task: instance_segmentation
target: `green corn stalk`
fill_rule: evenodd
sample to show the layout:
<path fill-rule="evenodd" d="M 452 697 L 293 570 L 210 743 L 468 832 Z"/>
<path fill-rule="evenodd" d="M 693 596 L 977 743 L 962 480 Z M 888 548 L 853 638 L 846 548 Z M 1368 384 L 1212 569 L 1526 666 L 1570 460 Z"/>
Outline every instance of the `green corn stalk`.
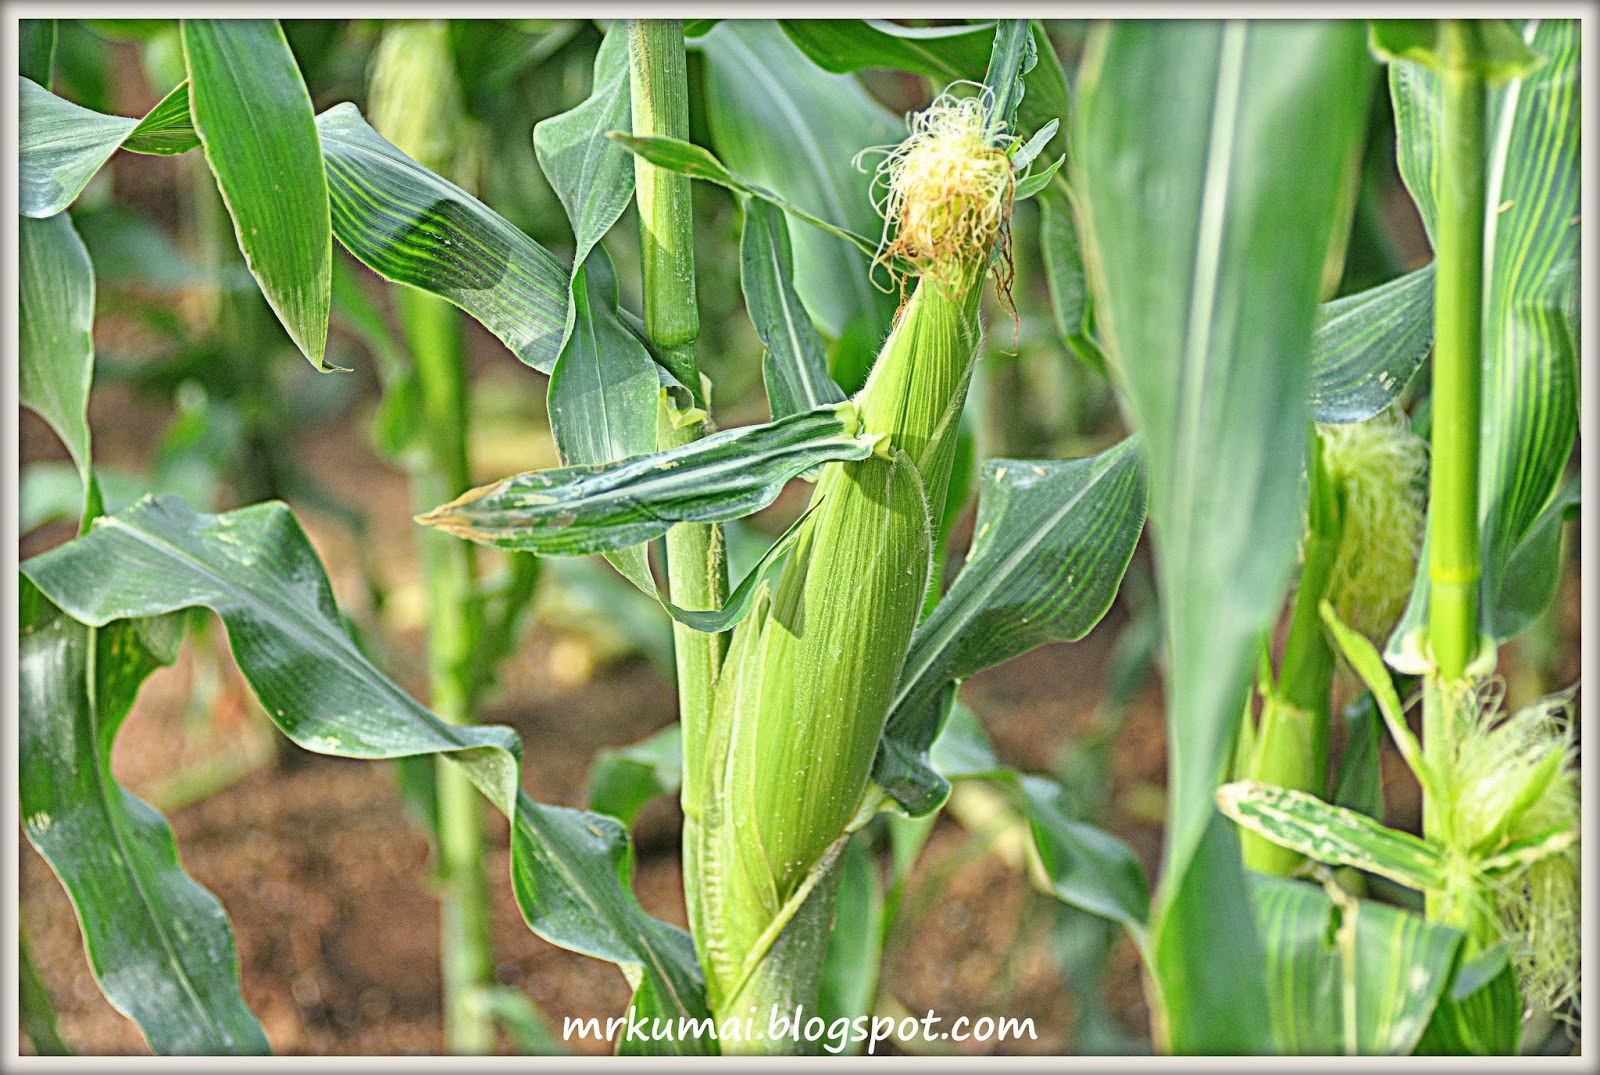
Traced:
<path fill-rule="evenodd" d="M 961 199 L 1010 198 L 1009 160 L 1000 159 L 999 186 L 974 192 L 919 185 L 918 145 L 930 154 L 968 152 L 995 163 L 987 116 L 969 104 L 964 114 L 985 124 L 971 141 L 942 143 L 925 127 L 890 158 L 891 222 L 901 234 L 892 248 L 923 271 L 855 402 L 863 430 L 887 438 L 879 452 L 862 461 L 827 464 L 816 483 L 813 511 L 772 592 L 736 630 L 717 688 L 708 734 L 698 749 L 687 743 L 684 782 L 686 871 L 697 878 L 688 895 L 712 1010 L 720 1017 L 815 1006 L 823 945 L 837 887 L 839 855 L 849 831 L 876 808 L 869 781 L 874 754 L 930 580 L 934 521 L 940 516 L 956 447 L 959 419 L 980 344 L 979 303 L 998 224 L 973 226 Z M 740 1042 L 738 1047 L 759 1052 L 791 1052 L 797 1041 Z"/>
<path fill-rule="evenodd" d="M 445 1036 L 448 1048 L 458 1054 L 484 1054 L 494 1047 L 494 1024 L 482 999 L 495 981 L 484 859 L 483 809 L 478 792 L 459 767 L 442 761 L 436 764 Z M 399 22 L 386 28 L 372 65 L 371 112 L 375 127 L 400 149 L 425 166 L 444 174 L 461 173 L 464 114 L 444 22 Z M 469 487 L 467 394 L 460 315 L 445 299 L 405 286 L 395 293 L 403 331 L 413 358 L 427 459 L 412 475 L 413 500 L 421 510 L 458 495 Z M 443 720 L 459 724 L 472 724 L 476 690 L 476 655 L 483 624 L 474 546 L 425 528 L 417 534 L 428 602 L 427 658 L 431 707 Z"/>

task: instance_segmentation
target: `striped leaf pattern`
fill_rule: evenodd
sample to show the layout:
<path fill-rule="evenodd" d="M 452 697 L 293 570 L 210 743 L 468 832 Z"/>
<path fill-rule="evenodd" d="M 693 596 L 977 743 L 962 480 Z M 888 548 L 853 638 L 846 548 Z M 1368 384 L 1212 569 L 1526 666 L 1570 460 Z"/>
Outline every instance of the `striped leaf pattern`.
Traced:
<path fill-rule="evenodd" d="M 658 537 L 674 524 L 724 522 L 750 514 L 771 503 L 788 481 L 825 462 L 864 459 L 873 452 L 877 439 L 857 431 L 853 407 L 847 403 L 816 409 L 767 424 L 728 429 L 674 449 L 634 456 L 618 462 L 527 472 L 472 491 L 418 519 L 472 541 L 507 550 L 571 556 L 624 549 Z"/>
<path fill-rule="evenodd" d="M 1271 1021 L 1279 1052 L 1288 1055 L 1406 1055 L 1414 1049 L 1448 982 L 1462 938 L 1457 931 L 1430 923 L 1421 916 L 1388 905 L 1341 896 L 1337 902 L 1321 887 L 1303 882 L 1252 873 L 1249 888 L 1259 927 L 1266 941 Z"/>
<path fill-rule="evenodd" d="M 1490 88 L 1487 139 L 1489 150 L 1484 248 L 1484 375 L 1479 501 L 1483 571 L 1482 629 L 1502 640 L 1528 622 L 1525 607 L 1508 608 L 1502 616 L 1496 602 L 1507 567 L 1556 493 L 1575 440 L 1578 420 L 1578 344 L 1569 311 L 1576 285 L 1579 244 L 1579 25 L 1571 20 L 1531 20 L 1517 29 L 1544 63 L 1526 77 Z M 1436 216 L 1438 76 L 1415 62 L 1397 62 L 1390 67 L 1390 84 L 1396 112 L 1400 171 L 1430 233 Z M 1416 640 L 1427 619 L 1427 574 L 1421 571 L 1409 608 L 1390 640 L 1386 657 L 1401 670 L 1422 673 Z"/>
<path fill-rule="evenodd" d="M 927 752 L 939 732 L 943 709 L 939 698 L 946 685 L 1047 642 L 1079 639 L 1100 620 L 1114 597 L 1144 524 L 1146 496 L 1145 470 L 1136 440 L 1129 439 L 1093 458 L 1048 461 L 990 460 L 984 466 L 973 542 L 966 563 L 947 593 L 914 634 L 874 766 L 874 778 L 911 813 L 923 814 L 943 803 L 949 785 L 928 763 Z"/>
<path fill-rule="evenodd" d="M 355 106 L 345 102 L 318 116 L 331 202 L 334 234 L 350 253 L 380 276 L 443 296 L 479 321 L 525 363 L 548 374 L 558 357 L 567 317 L 568 269 L 561 261 L 467 192 L 411 160 L 370 128 Z"/>
<path fill-rule="evenodd" d="M 1351 423 L 1367 420 L 1385 409 L 1396 399 L 1427 357 L 1433 342 L 1434 268 L 1431 264 L 1369 290 L 1320 305 L 1316 318 L 1310 370 L 1310 399 L 1313 419 L 1325 423 Z"/>
<path fill-rule="evenodd" d="M 1248 781 L 1241 781 L 1220 786 L 1215 798 L 1225 816 L 1280 845 L 1328 865 L 1349 866 L 1382 876 L 1419 892 L 1437 889 L 1443 885 L 1445 864 L 1440 850 L 1420 838 L 1384 826 L 1364 814 L 1329 804 L 1304 792 Z"/>

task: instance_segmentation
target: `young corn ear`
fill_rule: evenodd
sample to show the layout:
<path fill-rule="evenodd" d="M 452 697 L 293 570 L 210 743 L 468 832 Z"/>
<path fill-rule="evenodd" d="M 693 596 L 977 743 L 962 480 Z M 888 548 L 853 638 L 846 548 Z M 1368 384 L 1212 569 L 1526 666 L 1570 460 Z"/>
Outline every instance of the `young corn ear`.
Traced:
<path fill-rule="evenodd" d="M 370 76 L 368 118 L 374 129 L 414 161 L 470 190 L 474 190 L 484 154 L 482 131 L 467 114 L 454 62 L 447 24 L 441 20 L 398 21 L 386 27 L 374 51 Z"/>
<path fill-rule="evenodd" d="M 886 239 L 883 250 L 906 253 L 914 231 L 917 257 L 909 259 L 922 273 L 855 402 L 863 431 L 887 436 L 884 451 L 863 461 L 827 464 L 816 483 L 813 512 L 770 597 L 738 627 L 721 673 L 702 764 L 686 768 L 684 794 L 695 880 L 688 895 L 714 1011 L 744 1013 L 749 1004 L 815 996 L 815 980 L 797 981 L 823 954 L 793 952 L 800 931 L 783 932 L 792 916 L 811 917 L 827 901 L 829 867 L 848 828 L 868 800 L 871 765 L 930 578 L 934 527 L 948 485 L 960 415 L 979 347 L 979 301 L 990 258 L 1009 214 L 1010 176 L 997 183 L 990 165 L 1010 162 L 981 135 L 988 121 L 981 102 L 940 99 L 890 161 L 887 229 L 907 242 Z M 981 167 L 963 169 L 960 152 L 977 155 Z M 785 959 L 764 959 L 787 945 Z"/>

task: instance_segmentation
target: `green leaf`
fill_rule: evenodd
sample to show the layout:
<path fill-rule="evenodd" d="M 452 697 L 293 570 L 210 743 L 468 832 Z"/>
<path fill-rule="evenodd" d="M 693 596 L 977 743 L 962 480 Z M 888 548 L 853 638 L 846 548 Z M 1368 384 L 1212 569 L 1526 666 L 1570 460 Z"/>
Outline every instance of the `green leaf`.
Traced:
<path fill-rule="evenodd" d="M 1339 651 L 1369 690 L 1401 755 L 1428 795 L 1437 795 L 1441 789 L 1428 764 L 1421 745 L 1406 723 L 1403 706 L 1384 661 L 1370 641 L 1358 632 L 1342 623 L 1330 603 L 1324 599 L 1320 606 L 1320 613 Z"/>
<path fill-rule="evenodd" d="M 18 62 L 19 76 L 47 89 L 51 83 L 57 35 L 56 19 L 20 19 L 18 27 Z"/>
<path fill-rule="evenodd" d="M 947 685 L 1047 642 L 1076 640 L 1086 634 L 1108 610 L 1144 525 L 1145 473 L 1136 442 L 1130 439 L 1099 455 L 1083 459 L 1046 461 L 990 460 L 984 466 L 973 540 L 965 565 L 941 601 L 914 633 L 874 765 L 874 779 L 912 814 L 926 813 L 943 802 L 949 787 L 928 763 L 927 752 L 939 732 L 940 694 Z"/>
<path fill-rule="evenodd" d="M 73 104 L 25 78 L 19 80 L 19 210 L 24 216 L 42 218 L 60 213 L 76 198 L 118 147 L 141 153 L 165 155 L 185 152 L 199 144 L 189 118 L 188 84 L 183 82 L 141 119 L 105 115 Z"/>
<path fill-rule="evenodd" d="M 1446 986 L 1463 938 L 1460 933 L 1395 907 L 1344 897 L 1337 902 L 1318 885 L 1251 873 L 1251 899 L 1262 935 L 1266 938 L 1272 1024 L 1280 1053 L 1291 1055 L 1407 1055 L 1414 1049 Z"/>
<path fill-rule="evenodd" d="M 1519 1052 L 1523 1013 L 1515 968 L 1505 958 L 1504 950 L 1497 946 L 1462 964 L 1450 994 L 1441 997 L 1416 1049 L 1418 1056 L 1516 1056 Z"/>
<path fill-rule="evenodd" d="M 945 82 L 980 79 L 993 47 L 995 23 L 989 22 L 974 25 L 910 28 L 883 20 L 815 19 L 784 19 L 777 21 L 785 34 L 811 61 L 829 73 L 846 74 L 871 67 L 897 69 L 930 76 Z"/>
<path fill-rule="evenodd" d="M 122 148 L 146 155 L 178 155 L 198 147 L 200 140 L 192 122 L 189 84 L 185 80 L 166 95 L 138 124 L 122 143 Z"/>
<path fill-rule="evenodd" d="M 606 35 L 595 57 L 591 95 L 573 109 L 535 124 L 533 138 L 537 159 L 566 211 L 575 236 L 574 267 L 581 267 L 595 243 L 616 223 L 634 194 L 634 168 L 630 153 L 604 137 L 607 131 L 631 129 L 631 107 L 627 35 L 620 27 Z"/>
<path fill-rule="evenodd" d="M 1067 159 L 1063 156 L 1045 167 L 1025 176 L 1017 183 L 1014 194 L 1014 201 L 1024 201 L 1037 195 L 1048 187 Z"/>
<path fill-rule="evenodd" d="M 852 405 L 838 404 L 790 416 L 772 423 L 727 429 L 675 448 L 635 455 L 619 461 L 527 472 L 472 491 L 418 519 L 472 541 L 503 549 L 566 556 L 615 551 L 660 537 L 674 524 L 723 522 L 749 515 L 773 502 L 787 482 L 826 462 L 863 459 L 872 454 L 877 438 L 857 433 Z"/>
<path fill-rule="evenodd" d="M 24 217 L 42 218 L 57 215 L 71 203 L 139 122 L 131 118 L 103 115 L 64 100 L 24 77 L 19 80 L 19 211 Z"/>
<path fill-rule="evenodd" d="M 1380 756 L 1383 723 L 1377 704 L 1369 691 L 1346 705 L 1340 718 L 1345 730 L 1345 747 L 1339 762 L 1333 799 L 1334 804 L 1379 819 L 1384 815 L 1384 801 Z"/>
<path fill-rule="evenodd" d="M 1367 815 L 1327 803 L 1305 792 L 1248 781 L 1225 784 L 1216 792 L 1218 806 L 1227 817 L 1276 843 L 1322 863 L 1365 870 L 1419 891 L 1439 890 L 1443 886 L 1445 875 L 1444 855 L 1430 843 L 1412 835 L 1386 827 Z"/>
<path fill-rule="evenodd" d="M 1040 241 L 1052 311 L 1058 329 L 1071 352 L 1102 376 L 1107 374 L 1105 358 L 1090 332 L 1091 302 L 1077 232 L 1065 183 L 1057 181 L 1046 187 L 1037 197 L 1041 213 Z"/>
<path fill-rule="evenodd" d="M 1439 19 L 1374 19 L 1369 23 L 1369 44 L 1374 54 L 1386 62 L 1411 61 L 1435 71 L 1442 69 L 1438 41 Z M 1490 83 L 1524 77 L 1537 69 L 1543 59 L 1528 47 L 1512 25 L 1501 19 L 1475 20 L 1480 34 L 1481 57 L 1475 62 Z"/>
<path fill-rule="evenodd" d="M 234 224 L 239 247 L 270 305 L 298 347 L 319 371 L 331 369 L 324 361 L 330 304 L 332 241 L 329 220 L 329 194 L 310 97 L 280 26 L 273 20 L 183 20 L 183 46 L 189 73 L 193 122 Z"/>
<path fill-rule="evenodd" d="M 1517 635 L 1548 607 L 1555 594 L 1561 568 L 1561 534 L 1564 523 L 1578 517 L 1581 498 L 1581 476 L 1575 473 L 1556 493 L 1534 521 L 1508 558 L 1495 601 L 1494 619 L 1497 633 L 1507 638 Z"/>
<path fill-rule="evenodd" d="M 238 961 L 232 933 L 220 902 L 182 870 L 169 824 L 159 813 L 117 784 L 110 770 L 111 746 L 140 686 L 150 673 L 175 659 L 183 627 L 175 618 L 124 621 L 96 630 L 65 616 L 24 577 L 19 587 L 19 794 L 24 833 L 56 873 L 74 904 L 95 979 L 113 1006 L 138 1024 L 157 1054 L 232 1054 L 269 1052 L 267 1038 L 240 995 Z"/>
<path fill-rule="evenodd" d="M 1007 770 L 1000 762 L 979 718 L 959 700 L 954 684 L 945 687 L 941 708 L 949 710 L 937 737 L 928 752 L 929 761 L 935 771 L 949 782 L 959 779 L 990 778 L 1003 775 Z"/>
<path fill-rule="evenodd" d="M 1144 436 L 1149 469 L 1150 509 L 1166 621 L 1169 775 L 1165 876 L 1156 927 L 1157 964 L 1173 1053 L 1265 1050 L 1265 983 L 1231 832 L 1215 827 L 1211 795 L 1231 753 L 1260 638 L 1281 605 L 1300 533 L 1299 484 L 1308 419 L 1308 365 L 1321 268 L 1334 234 L 1340 178 L 1362 142 L 1370 67 L 1359 24 L 1238 22 L 1207 24 L 1120 22 L 1098 28 L 1080 69 L 1072 147 L 1081 236 L 1094 289 L 1096 320 L 1135 430 Z M 1190 879 L 1190 860 L 1212 830 L 1206 875 Z M 1204 946 L 1194 932 L 1214 926 Z M 1205 981 L 1193 959 L 1208 959 Z"/>
<path fill-rule="evenodd" d="M 859 235 L 877 235 L 883 225 L 871 203 L 871 175 L 852 164 L 857 153 L 866 148 L 900 141 L 904 127 L 851 77 L 828 74 L 815 66 L 768 20 L 725 21 L 693 44 L 705 57 L 705 98 L 711 147 L 732 171 L 809 213 Z M 870 255 L 835 237 L 791 225 L 798 293 L 823 333 L 837 338 L 857 316 L 869 316 L 877 340 L 886 333 L 895 309 L 895 297 L 876 288 L 869 276 Z"/>
<path fill-rule="evenodd" d="M 767 202 L 751 197 L 743 198 L 744 219 L 741 236 L 741 284 L 747 309 L 765 350 L 762 367 L 771 416 L 774 420 L 845 400 L 844 393 L 829 376 L 823 344 L 793 285 L 793 254 L 783 211 Z"/>
<path fill-rule="evenodd" d="M 732 173 L 708 150 L 692 143 L 665 136 L 640 136 L 621 131 L 609 131 L 607 136 L 630 152 L 664 169 L 720 185 L 740 196 L 742 202 L 757 199 L 782 210 L 785 214 L 850 243 L 866 254 L 875 255 L 878 246 L 873 240 L 823 219 L 771 192 Z"/>
<path fill-rule="evenodd" d="M 382 277 L 440 295 L 480 322 L 526 364 L 549 374 L 559 355 L 567 320 L 568 267 L 470 194 L 407 157 L 373 130 L 353 105 L 345 103 L 327 110 L 317 118 L 329 187 L 334 234 L 353 256 Z"/>
<path fill-rule="evenodd" d="M 21 403 L 45 419 L 65 443 L 81 475 L 87 475 L 91 457 L 86 409 L 93 375 L 94 274 L 88 253 L 66 213 L 43 219 L 19 219 L 18 267 L 20 288 L 18 389 Z"/>
<path fill-rule="evenodd" d="M 615 817 L 625 825 L 631 825 L 644 805 L 659 796 L 676 793 L 681 784 L 682 762 L 681 725 L 674 723 L 640 741 L 621 748 L 603 748 L 597 752 L 589 773 L 588 800 L 591 809 Z"/>
<path fill-rule="evenodd" d="M 1310 396 L 1313 419 L 1325 423 L 1350 423 L 1364 421 L 1384 410 L 1399 396 L 1431 350 L 1433 339 L 1434 266 L 1430 264 L 1377 287 L 1320 305 L 1316 316 L 1310 370 Z"/>
<path fill-rule="evenodd" d="M 872 1015 L 876 1001 L 885 932 L 885 898 L 878 866 L 859 832 L 851 838 L 842 855 L 838 893 L 822 965 L 817 1012 L 830 1028 L 839 1019 L 851 1021 Z M 862 1041 L 840 1042 L 838 1035 L 829 1034 L 824 1047 L 830 1054 L 857 1055 L 861 1050 Z"/>
<path fill-rule="evenodd" d="M 1036 846 L 1058 900 L 1121 924 L 1137 939 L 1142 938 L 1150 910 L 1149 887 L 1142 867 L 1127 845 L 1102 830 L 1073 820 L 1062 788 L 1057 782 L 1034 776 L 1020 776 L 1019 783 L 1027 799 L 1029 820 Z"/>
<path fill-rule="evenodd" d="M 21 571 L 72 618 L 93 627 L 200 606 L 216 611 L 227 627 L 234 658 L 268 714 L 295 743 L 317 753 L 364 759 L 388 759 L 423 754 L 439 754 L 457 763 L 512 823 L 511 878 L 518 905 L 533 931 L 553 944 L 616 963 L 637 983 L 646 1002 L 681 1015 L 704 1018 L 704 998 L 692 942 L 681 930 L 646 916 L 628 886 L 632 858 L 625 830 L 614 818 L 536 803 L 519 789 L 520 743 L 508 727 L 446 725 L 376 670 L 345 631 L 321 566 L 289 508 L 273 501 L 220 515 L 196 514 L 174 497 L 143 500 L 78 539 L 24 562 Z"/>
<path fill-rule="evenodd" d="M 992 94 L 990 120 L 991 134 L 1010 133 L 1015 126 L 1019 106 L 1024 97 L 1026 76 L 1037 63 L 1038 49 L 1030 24 L 1027 19 L 1006 19 L 997 24 L 991 55 L 982 84 Z"/>
<path fill-rule="evenodd" d="M 1484 634 L 1503 641 L 1527 622 L 1514 602 L 1503 624 L 1497 616 L 1511 561 L 1560 485 L 1578 431 L 1580 352 L 1567 313 L 1580 241 L 1579 26 L 1572 20 L 1530 20 L 1518 29 L 1523 41 L 1545 60 L 1529 77 L 1494 88 L 1489 95 L 1485 143 L 1489 147 L 1484 230 L 1484 349 L 1479 496 L 1482 573 L 1481 627 Z M 1435 218 L 1439 77 L 1417 63 L 1397 62 L 1390 67 L 1401 173 L 1431 235 Z M 1429 574 L 1419 571 L 1409 607 L 1388 642 L 1386 658 L 1398 669 L 1420 675 L 1429 669 L 1419 642 L 1427 620 Z"/>

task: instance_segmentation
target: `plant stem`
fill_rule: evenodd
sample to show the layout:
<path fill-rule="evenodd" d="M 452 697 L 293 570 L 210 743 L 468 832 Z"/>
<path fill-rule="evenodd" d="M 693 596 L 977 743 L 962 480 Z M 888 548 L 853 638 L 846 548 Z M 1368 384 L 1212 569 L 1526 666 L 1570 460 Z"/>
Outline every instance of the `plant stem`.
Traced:
<path fill-rule="evenodd" d="M 438 859 L 441 906 L 441 960 L 446 1045 L 453 1054 L 488 1053 L 494 1045 L 493 1023 L 482 1001 L 483 991 L 493 985 L 493 962 L 485 872 L 482 806 L 478 792 L 457 765 L 441 761 L 436 766 L 438 801 Z M 415 365 L 422 404 L 422 423 L 429 450 L 429 462 L 412 477 L 413 494 L 420 508 L 430 508 L 453 498 L 469 488 L 466 388 L 459 315 L 448 302 L 418 290 L 402 287 L 396 294 L 404 331 Z M 482 625 L 476 590 L 476 547 L 440 532 L 420 527 L 418 538 L 427 595 L 427 653 L 431 708 L 443 721 L 459 724 L 472 723 L 476 653 Z"/>
<path fill-rule="evenodd" d="M 1440 674 L 1447 682 L 1460 679 L 1477 651 L 1480 564 L 1478 506 L 1481 373 L 1481 311 L 1483 266 L 1485 81 L 1480 64 L 1481 42 L 1475 20 L 1442 20 L 1440 36 L 1442 99 L 1440 130 L 1437 233 L 1436 336 L 1433 364 L 1432 426 L 1429 641 Z"/>

